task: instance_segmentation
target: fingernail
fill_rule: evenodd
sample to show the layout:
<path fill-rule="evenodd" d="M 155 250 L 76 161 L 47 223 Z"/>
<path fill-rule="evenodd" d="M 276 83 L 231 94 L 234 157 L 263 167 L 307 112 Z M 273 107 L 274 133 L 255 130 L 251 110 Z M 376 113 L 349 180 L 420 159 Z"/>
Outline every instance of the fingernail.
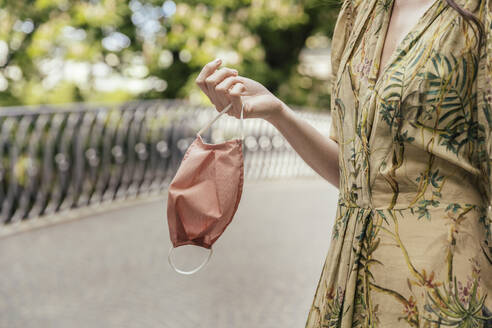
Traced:
<path fill-rule="evenodd" d="M 221 60 L 220 57 L 219 59 L 218 57 L 215 61 L 216 65 L 217 64 L 222 61 Z"/>

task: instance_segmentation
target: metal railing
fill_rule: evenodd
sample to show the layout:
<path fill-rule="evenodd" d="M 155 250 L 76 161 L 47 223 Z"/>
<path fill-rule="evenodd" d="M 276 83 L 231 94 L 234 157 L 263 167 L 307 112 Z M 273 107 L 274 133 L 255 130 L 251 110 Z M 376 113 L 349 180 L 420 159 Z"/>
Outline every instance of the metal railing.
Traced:
<path fill-rule="evenodd" d="M 165 192 L 177 169 L 186 150 L 194 139 L 197 131 L 202 127 L 217 113 L 215 109 L 193 105 L 181 100 L 131 101 L 121 105 L 102 105 L 72 104 L 67 106 L 13 107 L 0 109 L 0 220 L 5 225 L 35 217 L 43 216 L 95 204 L 100 204 L 147 194 L 160 194 Z M 269 123 L 260 119 L 244 119 L 245 136 L 244 145 L 245 179 L 318 176 L 298 155 L 278 131 Z M 202 136 L 208 143 L 217 143 L 239 136 L 239 119 L 223 114 Z M 330 115 L 298 111 L 297 113 L 324 134 L 329 134 Z"/>

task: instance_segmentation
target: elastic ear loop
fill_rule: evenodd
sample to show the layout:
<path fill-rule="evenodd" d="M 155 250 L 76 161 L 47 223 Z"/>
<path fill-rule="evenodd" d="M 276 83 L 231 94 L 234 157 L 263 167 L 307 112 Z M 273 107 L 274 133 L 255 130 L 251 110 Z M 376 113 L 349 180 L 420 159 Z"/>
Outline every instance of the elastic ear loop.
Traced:
<path fill-rule="evenodd" d="M 172 251 L 175 249 L 172 245 L 171 247 L 168 254 L 168 261 L 175 271 L 181 274 L 188 275 L 194 274 L 195 273 L 205 266 L 208 262 L 213 252 L 212 246 L 209 250 L 210 250 L 208 257 L 205 260 L 200 266 L 195 269 L 194 269 L 191 271 L 183 271 L 177 268 L 172 261 L 171 256 Z"/>
<path fill-rule="evenodd" d="M 200 135 L 205 131 L 222 115 L 228 111 L 232 108 L 232 103 L 228 105 L 217 115 L 205 126 L 201 129 L 199 131 L 196 135 Z M 241 140 L 244 140 L 244 121 L 243 117 L 244 107 L 244 102 L 242 105 L 240 119 Z"/>

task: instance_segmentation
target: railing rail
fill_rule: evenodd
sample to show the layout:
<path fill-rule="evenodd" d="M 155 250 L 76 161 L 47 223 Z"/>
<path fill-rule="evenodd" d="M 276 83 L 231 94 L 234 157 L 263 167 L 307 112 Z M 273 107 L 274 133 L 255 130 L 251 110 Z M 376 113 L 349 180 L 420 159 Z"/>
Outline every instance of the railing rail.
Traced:
<path fill-rule="evenodd" d="M 39 217 L 90 205 L 109 202 L 120 199 L 130 199 L 141 195 L 163 193 L 174 176 L 184 153 L 195 137 L 196 132 L 217 113 L 215 109 L 193 105 L 183 100 L 160 100 L 156 101 L 136 101 L 118 105 L 101 105 L 73 104 L 61 106 L 13 107 L 0 109 L 0 221 L 5 225 L 35 217 Z M 278 131 L 269 123 L 260 119 L 246 119 L 244 123 L 245 133 L 245 179 L 261 179 L 317 175 L 298 155 Z M 239 120 L 224 114 L 202 137 L 210 143 L 216 143 L 239 136 Z M 330 115 L 298 111 L 296 112 L 323 133 L 329 133 Z"/>

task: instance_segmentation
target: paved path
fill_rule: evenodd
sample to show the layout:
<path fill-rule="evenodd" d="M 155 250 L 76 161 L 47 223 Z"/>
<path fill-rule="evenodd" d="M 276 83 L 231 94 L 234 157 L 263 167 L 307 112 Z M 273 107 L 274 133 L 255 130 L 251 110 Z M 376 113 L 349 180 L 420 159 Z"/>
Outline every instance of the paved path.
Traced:
<path fill-rule="evenodd" d="M 195 275 L 185 276 L 175 273 L 166 261 L 170 243 L 165 211 L 165 200 L 104 213 L 96 216 L 14 235 L 0 240 L 0 328 L 58 328 L 115 327 L 223 328 L 300 328 L 304 326 L 329 244 L 338 191 L 322 178 L 275 181 L 246 181 L 241 202 L 234 219 L 214 245 L 214 252 L 208 264 Z M 181 266 L 199 264 L 206 254 L 205 250 L 184 245 L 175 252 L 176 262 L 186 257 L 190 260 Z"/>

